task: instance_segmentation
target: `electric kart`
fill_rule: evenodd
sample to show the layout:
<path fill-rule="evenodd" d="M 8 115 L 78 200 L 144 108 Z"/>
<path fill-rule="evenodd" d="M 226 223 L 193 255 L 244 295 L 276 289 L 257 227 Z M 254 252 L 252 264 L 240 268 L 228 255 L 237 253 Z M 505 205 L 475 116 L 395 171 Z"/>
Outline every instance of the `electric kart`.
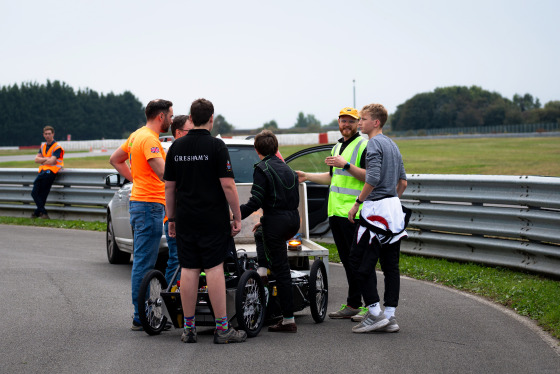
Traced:
<path fill-rule="evenodd" d="M 248 337 L 256 337 L 266 321 L 278 319 L 281 315 L 274 274 L 268 275 L 268 284 L 264 285 L 262 280 L 256 271 L 257 265 L 255 259 L 248 257 L 246 250 L 231 248 L 230 253 L 224 264 L 226 283 L 226 296 L 228 319 L 232 325 L 247 332 Z M 179 271 L 179 267 L 175 272 L 171 285 L 168 285 L 163 274 L 157 270 L 152 270 L 144 277 L 139 290 L 138 304 L 141 311 L 139 317 L 145 332 L 151 335 L 161 334 L 169 320 L 175 328 L 183 328 L 183 315 L 179 287 L 175 286 Z M 299 270 L 291 270 L 294 304 L 294 312 L 300 311 L 309 306 L 314 322 L 319 323 L 325 319 L 328 300 L 328 283 L 326 266 L 317 256 L 310 266 L 308 257 L 300 257 L 295 258 L 307 260 L 296 266 Z M 215 326 L 215 321 L 211 303 L 207 291 L 205 273 L 200 273 L 195 315 L 197 326 Z"/>

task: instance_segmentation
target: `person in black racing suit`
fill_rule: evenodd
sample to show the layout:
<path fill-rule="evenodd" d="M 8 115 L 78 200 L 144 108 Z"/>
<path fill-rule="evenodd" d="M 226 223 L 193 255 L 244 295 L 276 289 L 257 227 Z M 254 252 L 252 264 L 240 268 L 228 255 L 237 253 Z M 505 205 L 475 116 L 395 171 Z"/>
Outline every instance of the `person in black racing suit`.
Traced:
<path fill-rule="evenodd" d="M 269 260 L 269 265 L 276 279 L 279 299 L 282 310 L 283 319 L 273 326 L 269 326 L 268 331 L 275 332 L 298 332 L 293 315 L 293 299 L 290 269 L 287 254 L 286 241 L 291 238 L 298 232 L 300 225 L 300 219 L 298 210 L 299 202 L 298 177 L 296 173 L 277 156 L 278 144 L 276 136 L 270 130 L 264 130 L 255 136 L 254 142 L 256 151 L 261 161 L 255 165 L 250 199 L 247 203 L 240 205 L 242 220 L 260 208 L 264 209 L 261 219 L 262 234 L 266 256 Z M 262 254 L 259 258 L 264 262 Z M 267 266 L 259 263 L 259 267 Z"/>

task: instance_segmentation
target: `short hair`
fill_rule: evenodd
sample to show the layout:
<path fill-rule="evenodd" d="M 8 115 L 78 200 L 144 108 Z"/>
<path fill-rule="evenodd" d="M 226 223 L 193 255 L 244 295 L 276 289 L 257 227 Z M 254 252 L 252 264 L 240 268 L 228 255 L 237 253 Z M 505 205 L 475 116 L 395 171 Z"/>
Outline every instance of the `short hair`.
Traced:
<path fill-rule="evenodd" d="M 188 116 L 186 115 L 181 115 L 174 117 L 174 118 L 171 125 L 171 131 L 173 136 L 176 137 L 176 132 L 178 129 L 182 129 L 188 118 Z"/>
<path fill-rule="evenodd" d="M 380 127 L 382 128 L 386 122 L 388 118 L 388 114 L 387 111 L 383 105 L 379 104 L 370 104 L 365 106 L 364 106 L 361 111 L 362 113 L 366 113 L 372 116 L 374 118 L 372 119 L 377 119 L 380 121 L 381 125 Z"/>
<path fill-rule="evenodd" d="M 53 135 L 55 133 L 54 128 L 51 126 L 45 126 L 43 129 L 43 134 L 46 131 L 50 131 L 48 130 L 52 131 Z"/>
<path fill-rule="evenodd" d="M 145 110 L 146 119 L 149 121 L 157 117 L 161 113 L 168 114 L 169 110 L 174 104 L 170 101 L 161 99 L 157 99 L 149 102 Z"/>
<path fill-rule="evenodd" d="M 206 124 L 214 113 L 214 108 L 212 102 L 203 98 L 195 100 L 191 105 L 190 112 L 191 119 L 195 127 L 198 127 Z"/>
<path fill-rule="evenodd" d="M 278 141 L 276 137 L 272 131 L 268 130 L 263 130 L 255 136 L 254 141 L 254 147 L 261 155 L 266 156 L 274 154 L 278 151 Z"/>

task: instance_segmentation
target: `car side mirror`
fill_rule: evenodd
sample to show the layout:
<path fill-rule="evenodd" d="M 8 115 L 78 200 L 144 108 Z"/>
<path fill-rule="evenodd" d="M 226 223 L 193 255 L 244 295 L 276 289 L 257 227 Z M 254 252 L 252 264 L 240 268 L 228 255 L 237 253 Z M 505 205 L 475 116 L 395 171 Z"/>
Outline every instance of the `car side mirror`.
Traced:
<path fill-rule="evenodd" d="M 105 185 L 109 187 L 121 187 L 125 184 L 129 182 L 127 179 L 123 177 L 119 174 L 111 174 L 107 176 L 105 181 Z"/>

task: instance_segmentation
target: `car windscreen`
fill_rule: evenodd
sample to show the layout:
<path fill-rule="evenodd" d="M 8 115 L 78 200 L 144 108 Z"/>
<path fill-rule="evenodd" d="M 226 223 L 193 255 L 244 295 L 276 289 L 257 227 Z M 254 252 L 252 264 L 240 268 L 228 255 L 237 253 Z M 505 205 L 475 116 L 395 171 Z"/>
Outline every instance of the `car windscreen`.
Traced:
<path fill-rule="evenodd" d="M 230 145 L 228 149 L 236 183 L 253 183 L 253 176 L 254 164 L 260 161 L 260 160 L 254 148 L 249 146 L 246 147 Z"/>

